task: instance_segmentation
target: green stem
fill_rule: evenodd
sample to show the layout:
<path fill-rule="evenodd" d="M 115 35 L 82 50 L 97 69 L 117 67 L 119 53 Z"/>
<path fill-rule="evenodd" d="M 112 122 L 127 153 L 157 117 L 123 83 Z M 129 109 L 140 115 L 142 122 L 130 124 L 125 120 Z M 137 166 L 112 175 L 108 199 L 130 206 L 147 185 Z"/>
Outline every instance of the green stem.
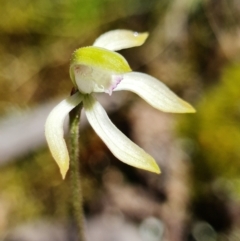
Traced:
<path fill-rule="evenodd" d="M 70 117 L 70 174 L 72 193 L 72 203 L 73 211 L 76 223 L 77 224 L 78 238 L 79 241 L 85 241 L 84 226 L 84 218 L 83 201 L 81 185 L 81 181 L 79 163 L 79 130 L 80 118 L 82 106 L 82 104 L 80 104 L 72 110 L 69 115 Z"/>

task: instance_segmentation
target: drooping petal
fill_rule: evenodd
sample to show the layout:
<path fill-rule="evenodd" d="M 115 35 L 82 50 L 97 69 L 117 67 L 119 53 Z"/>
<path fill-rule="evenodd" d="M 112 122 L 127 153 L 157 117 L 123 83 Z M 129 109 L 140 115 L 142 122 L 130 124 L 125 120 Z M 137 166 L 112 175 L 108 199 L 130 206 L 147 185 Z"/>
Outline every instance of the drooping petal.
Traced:
<path fill-rule="evenodd" d="M 140 33 L 128 30 L 115 30 L 107 32 L 106 32 L 96 39 L 93 45 L 93 46 L 105 48 L 109 50 L 116 51 L 123 49 L 139 46 L 140 46 L 144 43 L 148 36 L 148 33 Z"/>
<path fill-rule="evenodd" d="M 70 76 L 75 86 L 77 86 L 80 92 L 88 94 L 94 92 L 104 92 L 111 93 L 113 88 L 117 85 L 122 77 L 120 76 L 124 73 L 132 71 L 124 57 L 119 54 L 109 50 L 97 47 L 85 47 L 79 49 L 74 52 L 71 62 L 70 69 Z"/>
<path fill-rule="evenodd" d="M 130 72 L 132 73 L 127 73 L 123 75 L 123 80 L 119 84 L 113 91 L 128 90 L 134 92 L 155 108 L 165 112 L 182 113 L 192 113 L 196 110 L 189 104 L 180 98 L 175 94 L 164 84 L 159 80 L 153 77 L 146 74 L 135 72 Z"/>
<path fill-rule="evenodd" d="M 108 147 L 115 156 L 120 160 L 132 166 L 150 171 L 156 173 L 160 173 L 159 168 L 154 159 L 142 149 L 125 136 L 111 121 L 107 115 L 107 114 L 101 105 L 90 95 L 84 97 L 83 103 L 86 115 L 91 125 L 95 131 Z"/>
<path fill-rule="evenodd" d="M 53 157 L 58 165 L 59 166 L 62 177 L 64 179 L 67 172 L 69 168 L 69 155 L 65 140 L 64 139 L 64 135 L 63 126 L 65 117 L 67 116 L 69 112 L 81 102 L 83 98 L 79 93 L 77 93 L 67 98 L 58 104 L 50 113 L 46 121 L 45 126 L 45 134 L 49 148 Z"/>

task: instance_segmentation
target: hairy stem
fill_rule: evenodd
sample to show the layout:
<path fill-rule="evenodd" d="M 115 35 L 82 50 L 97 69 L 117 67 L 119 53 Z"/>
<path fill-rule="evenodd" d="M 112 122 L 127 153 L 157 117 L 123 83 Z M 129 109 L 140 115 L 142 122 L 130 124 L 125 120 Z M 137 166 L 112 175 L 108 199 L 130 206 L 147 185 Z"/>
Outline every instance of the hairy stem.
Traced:
<path fill-rule="evenodd" d="M 75 219 L 77 226 L 78 236 L 78 240 L 81 241 L 85 241 L 84 226 L 84 220 L 83 201 L 81 185 L 81 176 L 79 165 L 79 130 L 80 118 L 82 106 L 82 104 L 80 104 L 72 110 L 69 115 L 70 117 L 70 175 L 72 194 L 72 206 Z"/>

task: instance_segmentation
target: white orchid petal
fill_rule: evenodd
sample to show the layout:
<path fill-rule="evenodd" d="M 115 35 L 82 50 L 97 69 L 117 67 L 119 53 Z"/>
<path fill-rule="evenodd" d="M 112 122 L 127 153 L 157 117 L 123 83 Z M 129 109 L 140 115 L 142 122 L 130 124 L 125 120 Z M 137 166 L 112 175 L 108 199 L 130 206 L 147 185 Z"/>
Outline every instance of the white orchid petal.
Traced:
<path fill-rule="evenodd" d="M 180 98 L 175 94 L 164 84 L 159 80 L 153 77 L 146 74 L 135 72 L 130 72 L 132 73 L 127 73 L 123 75 L 123 79 L 113 91 L 128 90 L 134 92 L 155 108 L 165 112 L 182 113 L 192 113 L 196 110 L 189 104 Z"/>
<path fill-rule="evenodd" d="M 105 92 L 111 94 L 112 90 L 114 89 L 121 79 L 121 74 L 132 71 L 128 63 L 124 57 L 118 53 L 103 48 L 95 47 L 84 47 L 76 50 L 73 54 L 71 62 L 70 71 L 70 76 L 74 84 L 78 88 L 80 92 L 85 94 L 89 94 L 93 92 Z"/>
<path fill-rule="evenodd" d="M 144 43 L 148 36 L 148 33 L 141 33 L 135 32 L 128 30 L 114 30 L 112 31 L 106 32 L 96 39 L 93 45 L 94 46 L 105 48 L 109 50 L 116 51 L 123 49 L 139 46 L 140 46 Z"/>
<path fill-rule="evenodd" d="M 125 136 L 111 121 L 107 115 L 107 114 L 101 105 L 90 95 L 84 97 L 83 103 L 87 118 L 91 125 L 95 131 L 108 147 L 115 156 L 120 160 L 132 166 L 150 171 L 156 173 L 160 173 L 159 168 L 154 159 L 142 149 Z"/>
<path fill-rule="evenodd" d="M 69 155 L 65 140 L 64 139 L 64 135 L 63 126 L 65 117 L 67 116 L 69 112 L 81 102 L 83 97 L 78 93 L 75 94 L 67 98 L 58 104 L 50 113 L 46 121 L 45 128 L 45 134 L 49 148 L 53 157 L 58 165 L 60 169 L 61 174 L 63 178 L 64 179 L 67 172 L 69 168 Z"/>

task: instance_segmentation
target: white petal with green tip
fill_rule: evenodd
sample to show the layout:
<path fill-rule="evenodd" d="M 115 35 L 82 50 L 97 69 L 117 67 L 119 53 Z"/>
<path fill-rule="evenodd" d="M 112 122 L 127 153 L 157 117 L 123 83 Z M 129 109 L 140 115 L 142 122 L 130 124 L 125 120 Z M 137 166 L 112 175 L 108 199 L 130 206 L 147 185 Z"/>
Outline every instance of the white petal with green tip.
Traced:
<path fill-rule="evenodd" d="M 127 73 L 123 75 L 123 79 L 119 84 L 114 90 L 115 91 L 126 90 L 134 92 L 155 108 L 165 112 L 182 113 L 192 113 L 196 110 L 189 104 L 180 98 L 175 94 L 164 84 L 159 80 L 153 77 L 146 74 L 135 72 L 130 72 L 132 73 Z"/>
<path fill-rule="evenodd" d="M 74 52 L 71 62 L 70 71 L 70 76 L 73 82 L 78 88 L 81 93 L 88 94 L 94 92 L 104 92 L 111 93 L 112 89 L 118 84 L 122 74 L 132 71 L 124 57 L 119 54 L 109 50 L 97 47 L 85 47 L 79 49 Z"/>
<path fill-rule="evenodd" d="M 128 30 L 115 30 L 107 32 L 106 32 L 96 39 L 93 45 L 94 46 L 105 48 L 109 50 L 116 51 L 123 49 L 139 46 L 140 46 L 144 43 L 148 36 L 148 33 L 140 33 Z"/>
<path fill-rule="evenodd" d="M 108 147 L 111 151 L 117 158 L 123 162 L 135 167 L 147 170 L 156 173 L 160 173 L 159 168 L 154 159 L 142 149 L 125 136 L 111 121 L 107 115 L 107 114 L 101 105 L 90 95 L 84 97 L 83 103 L 86 115 L 91 125 L 95 131 Z"/>
<path fill-rule="evenodd" d="M 58 104 L 50 113 L 46 121 L 45 128 L 45 134 L 49 148 L 53 157 L 58 165 L 59 166 L 62 177 L 64 179 L 67 172 L 69 168 L 69 155 L 65 140 L 64 139 L 64 133 L 63 126 L 65 117 L 69 114 L 69 112 L 81 102 L 83 98 L 79 93 L 77 93 L 67 98 Z"/>

